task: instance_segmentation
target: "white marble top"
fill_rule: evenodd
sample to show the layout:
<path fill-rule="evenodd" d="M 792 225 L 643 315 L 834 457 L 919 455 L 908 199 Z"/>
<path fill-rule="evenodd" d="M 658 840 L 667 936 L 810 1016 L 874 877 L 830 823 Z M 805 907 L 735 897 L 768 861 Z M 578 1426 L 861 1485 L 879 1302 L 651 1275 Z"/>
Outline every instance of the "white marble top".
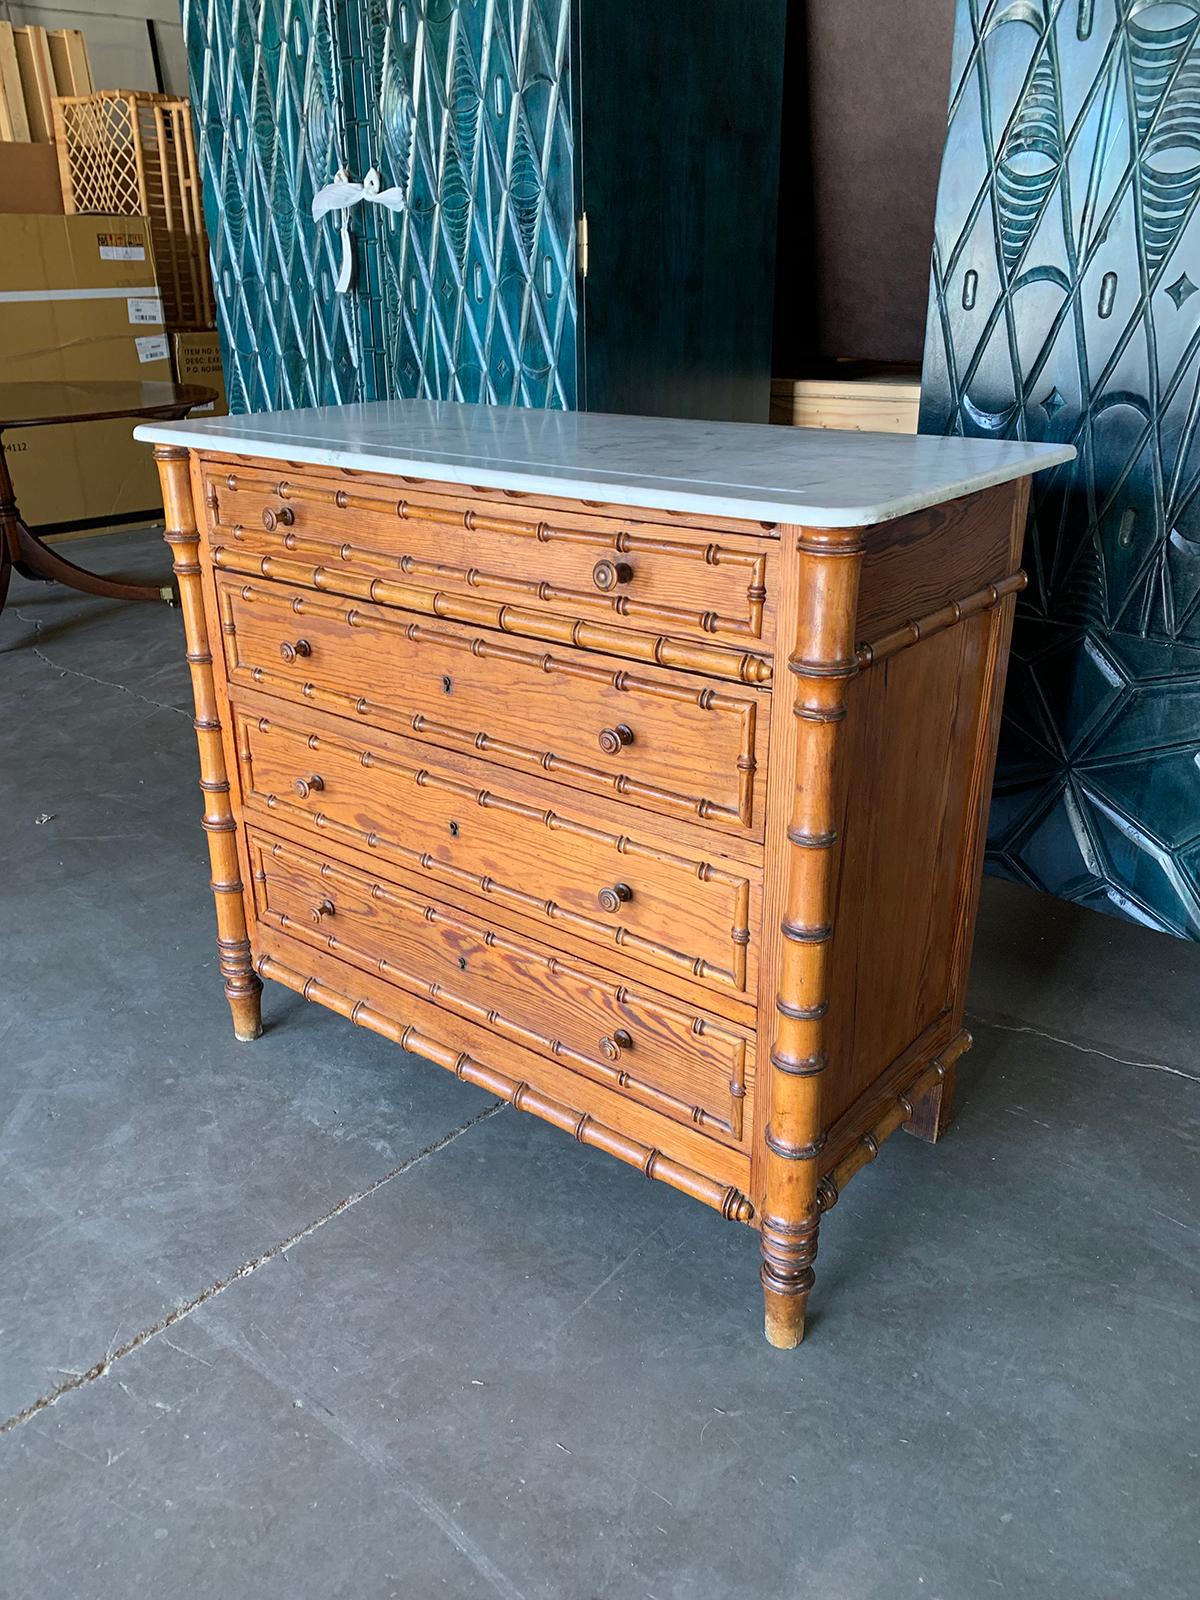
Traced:
<path fill-rule="evenodd" d="M 396 401 L 234 416 L 194 422 L 141 424 L 134 430 L 138 439 L 330 467 L 401 474 L 459 484 L 733 518 L 834 527 L 867 526 L 1068 461 L 1076 454 L 1069 445 L 802 429 L 783 426 L 659 419 L 436 402 Z"/>

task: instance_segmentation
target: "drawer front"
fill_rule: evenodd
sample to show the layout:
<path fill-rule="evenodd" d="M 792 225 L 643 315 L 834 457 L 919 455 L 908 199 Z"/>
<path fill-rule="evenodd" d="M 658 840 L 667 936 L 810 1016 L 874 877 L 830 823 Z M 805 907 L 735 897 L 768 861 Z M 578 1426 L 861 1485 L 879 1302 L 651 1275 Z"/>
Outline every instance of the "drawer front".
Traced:
<path fill-rule="evenodd" d="M 500 765 L 542 772 L 573 787 L 624 797 L 634 804 L 741 832 L 760 834 L 761 784 L 755 757 L 758 721 L 765 719 L 769 702 L 751 690 L 736 692 L 647 666 L 629 672 L 588 653 L 543 651 L 488 633 L 262 581 L 239 583 L 223 577 L 219 583 L 226 658 L 231 680 L 448 748 L 480 752 Z"/>
<path fill-rule="evenodd" d="M 295 845 L 250 832 L 257 919 L 511 1040 L 669 1117 L 740 1145 L 750 1124 L 743 1110 L 753 1072 L 753 1041 L 730 1024 L 621 984 L 597 969 L 566 959 L 491 922 Z"/>
<path fill-rule="evenodd" d="M 264 469 L 228 469 L 211 463 L 204 468 L 210 531 L 215 541 L 266 555 L 285 556 L 322 570 L 324 583 L 336 589 L 339 576 L 393 578 L 430 592 L 487 600 L 599 622 L 626 629 L 711 640 L 737 649 L 770 643 L 768 585 L 773 576 L 776 541 L 766 537 L 677 527 L 587 511 L 515 509 L 467 495 L 431 495 L 402 482 L 379 486 L 332 476 Z"/>
<path fill-rule="evenodd" d="M 719 865 L 582 821 L 563 811 L 538 807 L 505 795 L 501 772 L 485 789 L 356 736 L 304 731 L 301 725 L 240 710 L 235 715 L 242 796 L 248 808 L 323 832 L 420 882 L 437 882 L 532 917 L 548 929 L 563 928 L 597 947 L 619 948 L 661 970 L 717 989 L 753 996 L 758 954 L 749 930 L 758 926 L 760 881 L 735 863 Z"/>

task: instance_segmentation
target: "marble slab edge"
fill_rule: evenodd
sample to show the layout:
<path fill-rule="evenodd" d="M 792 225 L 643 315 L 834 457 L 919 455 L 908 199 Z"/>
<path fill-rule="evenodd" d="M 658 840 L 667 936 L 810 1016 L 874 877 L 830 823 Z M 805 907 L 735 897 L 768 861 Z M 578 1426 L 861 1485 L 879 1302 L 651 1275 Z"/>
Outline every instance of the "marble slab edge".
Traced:
<path fill-rule="evenodd" d="M 634 508 L 760 522 L 839 528 L 871 526 L 1069 462 L 1078 454 L 1074 446 L 1003 441 L 962 440 L 962 444 L 1005 444 L 1021 450 L 990 469 L 976 470 L 961 478 L 949 477 L 872 501 L 834 503 L 779 496 L 778 492 L 715 484 L 705 486 L 684 477 L 588 473 L 550 464 L 497 467 L 473 458 L 463 459 L 431 453 L 406 455 L 400 446 L 333 447 L 256 435 L 249 415 L 244 436 L 198 424 L 144 423 L 132 430 L 139 441 L 346 471 L 400 476 L 473 488 L 499 489 L 529 496 L 544 495 Z M 903 435 L 855 433 L 852 437 L 856 448 L 872 437 L 893 443 Z M 782 434 L 821 434 L 827 439 L 834 430 L 777 429 Z M 942 436 L 911 436 L 914 445 L 924 438 L 944 442 Z"/>

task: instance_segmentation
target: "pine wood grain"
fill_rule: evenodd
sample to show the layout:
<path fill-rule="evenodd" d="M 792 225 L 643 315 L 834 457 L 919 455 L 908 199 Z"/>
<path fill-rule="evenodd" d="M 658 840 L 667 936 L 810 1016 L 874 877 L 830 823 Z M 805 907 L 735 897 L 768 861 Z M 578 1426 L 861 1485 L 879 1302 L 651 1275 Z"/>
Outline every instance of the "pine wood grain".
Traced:
<path fill-rule="evenodd" d="M 211 469 L 206 480 L 210 536 L 217 547 L 229 545 L 245 555 L 292 558 L 322 569 L 321 587 L 344 593 L 347 580 L 393 580 L 441 597 L 442 608 L 453 599 L 502 603 L 608 625 L 623 632 L 649 632 L 746 648 L 771 644 L 770 571 L 778 541 L 765 536 L 713 537 L 713 530 L 687 530 L 649 521 L 561 509 L 545 515 L 481 503 L 477 497 L 427 494 L 404 485 L 347 484 L 344 477 L 313 472 L 288 480 L 265 468 L 230 474 Z"/>
<path fill-rule="evenodd" d="M 632 805 L 705 821 L 761 837 L 763 774 L 756 753 L 769 716 L 769 698 L 649 667 L 630 670 L 580 651 L 549 652 L 491 634 L 261 581 L 241 583 L 223 578 L 218 584 L 227 666 L 231 680 L 442 746 L 486 752 L 498 765 L 544 772 L 574 787 L 627 798 Z"/>
<path fill-rule="evenodd" d="M 257 920 L 452 1011 L 670 1117 L 740 1146 L 747 1141 L 745 1106 L 754 1086 L 754 1033 L 689 1008 L 642 987 L 622 983 L 590 963 L 569 959 L 476 913 L 462 911 L 368 873 L 331 862 L 314 851 L 253 831 L 250 835 Z"/>
<path fill-rule="evenodd" d="M 624 951 L 666 973 L 739 994 L 753 993 L 758 955 L 751 932 L 753 882 L 746 869 L 663 846 L 642 831 L 612 832 L 573 818 L 568 793 L 553 805 L 533 806 L 508 796 L 500 773 L 489 788 L 477 788 L 434 767 L 378 751 L 367 731 L 351 727 L 339 733 L 307 732 L 303 719 L 236 713 L 242 804 L 267 818 L 290 818 L 328 839 L 338 836 L 357 853 L 413 877 L 426 877 L 540 921 L 545 928 L 568 927 L 580 940 Z"/>
<path fill-rule="evenodd" d="M 160 452 L 195 689 L 222 967 L 239 1035 L 257 1026 L 257 974 L 269 976 L 758 1230 L 768 1339 L 787 1348 L 803 1338 L 821 1218 L 897 1128 L 934 1140 L 948 1127 L 957 1061 L 969 1044 L 961 1020 L 1028 489 L 1017 483 L 862 531 L 712 522 L 387 477 L 198 455 Z M 628 557 L 634 575 L 617 574 L 618 603 L 591 582 L 591 566 Z M 198 541 L 195 507 L 207 517 L 209 538 Z"/>

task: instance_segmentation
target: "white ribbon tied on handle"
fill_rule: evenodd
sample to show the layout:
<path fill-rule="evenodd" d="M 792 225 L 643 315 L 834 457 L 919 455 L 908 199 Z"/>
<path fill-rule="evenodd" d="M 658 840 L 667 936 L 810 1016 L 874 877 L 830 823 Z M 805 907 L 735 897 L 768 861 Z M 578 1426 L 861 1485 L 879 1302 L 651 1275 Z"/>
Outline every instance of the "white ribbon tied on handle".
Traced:
<path fill-rule="evenodd" d="M 398 213 L 407 208 L 404 190 L 397 187 L 382 189 L 380 175 L 375 168 L 370 169 L 361 182 L 352 181 L 344 168 L 339 170 L 334 180 L 315 193 L 312 204 L 312 215 L 315 223 L 331 212 L 340 210 L 343 214 L 340 230 L 342 250 L 341 263 L 335 285 L 336 293 L 345 294 L 352 285 L 354 261 L 349 221 L 350 209 L 363 202 L 379 205 L 393 213 Z"/>

